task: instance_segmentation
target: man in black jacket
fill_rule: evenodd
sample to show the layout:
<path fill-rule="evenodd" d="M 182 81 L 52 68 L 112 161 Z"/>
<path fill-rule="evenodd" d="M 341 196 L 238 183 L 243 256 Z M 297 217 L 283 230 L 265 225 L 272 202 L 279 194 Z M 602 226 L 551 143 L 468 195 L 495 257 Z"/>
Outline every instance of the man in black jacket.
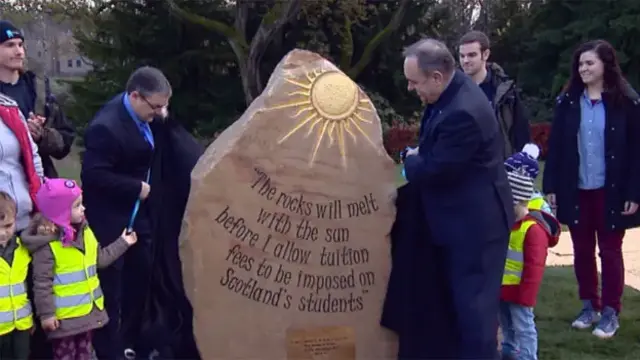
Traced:
<path fill-rule="evenodd" d="M 96 332 L 94 343 L 99 359 L 118 359 L 125 353 L 133 357 L 142 340 L 139 338 L 143 312 L 151 280 L 153 227 L 152 210 L 148 200 L 152 191 L 150 179 L 156 176 L 152 163 L 161 143 L 157 143 L 152 127 L 162 124 L 167 114 L 167 109 L 172 92 L 169 82 L 159 69 L 143 66 L 130 76 L 124 93 L 118 94 L 101 109 L 90 123 L 85 132 L 85 149 L 81 174 L 87 218 L 99 242 L 104 246 L 117 239 L 120 232 L 116 228 L 131 227 L 138 235 L 138 243 L 110 267 L 100 272 L 101 284 L 105 298 L 105 306 L 111 320 L 105 327 Z"/>
<path fill-rule="evenodd" d="M 477 31 L 471 31 L 461 38 L 459 44 L 459 60 L 463 70 L 484 92 L 494 109 L 499 123 L 504 143 L 504 159 L 521 150 L 524 145 L 530 142 L 530 131 L 528 118 L 523 104 L 518 94 L 518 90 L 515 81 L 509 78 L 502 68 L 497 63 L 487 63 L 490 55 L 490 43 L 488 38 L 484 33 Z"/>
<path fill-rule="evenodd" d="M 14 99 L 28 122 L 28 126 L 32 137 L 37 144 L 46 177 L 58 177 L 52 158 L 60 160 L 66 157 L 69 153 L 75 137 L 75 131 L 70 121 L 66 118 L 59 105 L 47 89 L 49 84 L 39 84 L 33 72 L 24 70 L 25 51 L 23 45 L 24 38 L 18 29 L 8 21 L 0 21 L 0 92 Z"/>
<path fill-rule="evenodd" d="M 455 60 L 445 45 L 437 40 L 425 39 L 405 49 L 404 71 L 409 91 L 414 91 L 427 106 L 421 123 L 419 147 L 407 152 L 404 163 L 407 180 L 418 188 L 430 240 L 442 260 L 442 273 L 446 274 L 446 283 L 455 316 L 449 319 L 457 335 L 454 345 L 456 359 L 494 359 L 498 356 L 496 339 L 500 289 L 510 231 L 514 218 L 511 191 L 503 164 L 503 147 L 501 133 L 493 111 L 479 87 L 466 75 L 455 69 Z M 424 324 L 424 326 L 438 326 L 438 324 Z"/>

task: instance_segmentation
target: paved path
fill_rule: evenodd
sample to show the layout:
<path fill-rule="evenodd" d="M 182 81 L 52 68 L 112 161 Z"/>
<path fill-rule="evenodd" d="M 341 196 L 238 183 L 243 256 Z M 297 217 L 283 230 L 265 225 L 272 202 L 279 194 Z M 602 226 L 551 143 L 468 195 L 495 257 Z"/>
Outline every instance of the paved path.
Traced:
<path fill-rule="evenodd" d="M 630 286 L 636 289 L 640 290 L 640 228 L 627 231 L 623 245 L 623 251 L 625 262 L 626 273 L 625 278 L 626 285 Z M 549 254 L 547 260 L 547 266 L 572 265 L 573 259 L 572 246 L 570 236 L 568 232 L 563 232 L 559 242 L 555 247 L 549 250 Z M 598 267 L 600 267 L 599 260 Z"/>

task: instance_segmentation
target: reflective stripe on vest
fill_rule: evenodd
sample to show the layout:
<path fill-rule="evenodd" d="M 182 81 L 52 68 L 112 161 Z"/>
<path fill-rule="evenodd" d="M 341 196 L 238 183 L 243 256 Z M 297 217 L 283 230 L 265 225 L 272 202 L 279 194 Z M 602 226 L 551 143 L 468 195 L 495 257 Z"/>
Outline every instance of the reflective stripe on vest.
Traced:
<path fill-rule="evenodd" d="M 504 272 L 502 281 L 502 285 L 516 285 L 520 284 L 524 263 L 523 247 L 526 234 L 529 228 L 537 222 L 531 220 L 527 220 L 522 222 L 519 229 L 511 232 Z"/>
<path fill-rule="evenodd" d="M 18 245 L 14 253 L 13 263 L 10 266 L 5 260 L 0 260 L 0 336 L 16 330 L 29 330 L 33 325 L 32 308 L 26 292 L 26 279 L 28 271 L 28 267 L 31 261 L 31 257 L 19 238 L 17 238 Z"/>
<path fill-rule="evenodd" d="M 92 310 L 94 305 L 100 310 L 104 309 L 103 293 L 100 287 L 97 272 L 98 242 L 89 227 L 85 227 L 83 234 L 84 246 L 84 253 L 74 246 L 63 246 L 60 241 L 49 242 L 55 262 L 53 290 L 55 299 L 56 315 L 57 319 L 64 319 L 81 317 L 89 314 Z"/>

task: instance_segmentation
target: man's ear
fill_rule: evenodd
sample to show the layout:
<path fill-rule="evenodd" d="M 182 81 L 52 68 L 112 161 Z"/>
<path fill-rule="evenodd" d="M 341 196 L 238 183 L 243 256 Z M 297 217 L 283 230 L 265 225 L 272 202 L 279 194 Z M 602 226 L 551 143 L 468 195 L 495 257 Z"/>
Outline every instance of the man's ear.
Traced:
<path fill-rule="evenodd" d="M 486 49 L 486 50 L 482 52 L 482 57 L 484 61 L 488 61 L 490 54 L 490 49 Z"/>
<path fill-rule="evenodd" d="M 445 77 L 444 76 L 440 71 L 433 71 L 432 75 L 431 75 L 436 82 L 444 82 Z"/>

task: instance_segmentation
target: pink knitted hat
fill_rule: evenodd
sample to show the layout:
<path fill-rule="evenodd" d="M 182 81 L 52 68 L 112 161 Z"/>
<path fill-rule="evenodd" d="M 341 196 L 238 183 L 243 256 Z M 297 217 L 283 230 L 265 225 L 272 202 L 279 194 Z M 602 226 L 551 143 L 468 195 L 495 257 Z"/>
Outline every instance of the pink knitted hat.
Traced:
<path fill-rule="evenodd" d="M 62 240 L 63 245 L 69 245 L 75 238 L 75 230 L 71 223 L 71 213 L 73 202 L 82 194 L 82 190 L 75 181 L 67 179 L 46 179 L 36 195 L 37 207 L 44 217 L 63 229 Z"/>

